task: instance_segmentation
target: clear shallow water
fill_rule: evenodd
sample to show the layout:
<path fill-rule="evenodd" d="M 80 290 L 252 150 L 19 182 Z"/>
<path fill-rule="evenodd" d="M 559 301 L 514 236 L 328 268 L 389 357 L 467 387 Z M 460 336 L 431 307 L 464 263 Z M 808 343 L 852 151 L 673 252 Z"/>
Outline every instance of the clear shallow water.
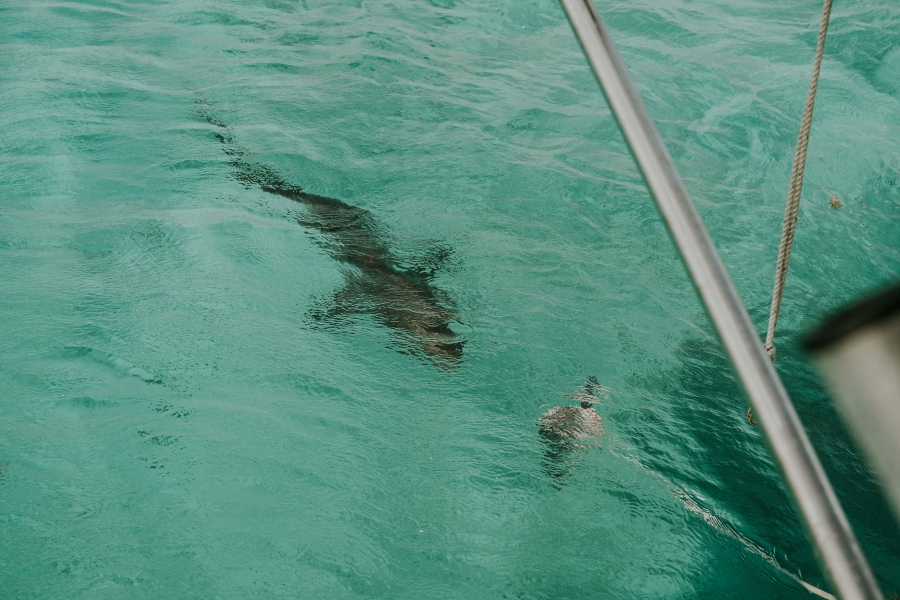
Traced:
<path fill-rule="evenodd" d="M 558 6 L 552 2 L 446 2 L 425 3 L 95 2 L 8 3 L 0 7 L 0 469 L 0 586 L 9 598 L 315 597 L 360 598 L 810 597 L 784 570 L 825 587 L 787 498 L 682 269 Z M 764 328 L 793 144 L 811 65 L 819 2 L 789 6 L 733 2 L 612 2 L 599 5 L 758 326 Z M 887 1 L 836 5 L 820 87 L 798 234 L 782 317 L 778 367 L 886 592 L 900 591 L 899 532 L 794 339 L 828 310 L 899 275 L 900 152 L 900 8 Z M 376 241 L 402 266 L 425 264 L 453 249 L 428 284 L 457 318 L 449 326 L 466 342 L 459 362 L 442 363 L 417 350 L 415 332 L 391 322 L 365 285 L 356 306 L 327 321 L 315 317 L 365 270 L 339 257 L 335 233 L 297 222 L 309 215 L 302 205 L 243 180 L 226 150 L 240 146 L 243 159 L 270 168 L 286 182 L 371 212 Z M 612 392 L 598 409 L 606 428 L 598 445 L 568 457 L 563 479 L 551 477 L 536 420 L 593 375 Z M 234 139 L 222 143 L 197 107 L 209 107 Z M 826 206 L 833 193 L 845 203 L 839 212 Z"/>

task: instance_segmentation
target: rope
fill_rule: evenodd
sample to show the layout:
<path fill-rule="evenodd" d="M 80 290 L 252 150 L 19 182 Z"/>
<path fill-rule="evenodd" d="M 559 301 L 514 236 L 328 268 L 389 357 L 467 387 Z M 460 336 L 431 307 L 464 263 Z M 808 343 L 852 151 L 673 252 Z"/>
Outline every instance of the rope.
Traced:
<path fill-rule="evenodd" d="M 776 350 L 773 343 L 777 323 L 779 315 L 796 226 L 801 195 L 813 110 L 831 10 L 832 0 L 824 0 L 823 14 L 819 32 L 813 70 L 801 123 L 793 164 L 788 196 L 776 269 L 776 274 L 765 348 L 774 363 L 776 356 Z"/>

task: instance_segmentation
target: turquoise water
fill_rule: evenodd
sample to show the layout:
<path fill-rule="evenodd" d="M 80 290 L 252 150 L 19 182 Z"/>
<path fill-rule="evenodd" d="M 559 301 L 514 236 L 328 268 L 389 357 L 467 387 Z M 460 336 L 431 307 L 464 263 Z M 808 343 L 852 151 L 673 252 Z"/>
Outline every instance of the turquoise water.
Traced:
<path fill-rule="evenodd" d="M 759 434 L 744 418 L 745 406 L 676 254 L 561 12 L 551 0 L 391 2 L 150 1 L 14 2 L 0 4 L 0 597 L 9 598 L 812 598 L 788 573 L 827 589 Z M 791 159 L 811 65 L 820 3 L 603 1 L 601 9 L 759 329 L 764 330 Z M 886 593 L 900 592 L 900 532 L 795 339 L 828 311 L 900 274 L 900 6 L 890 0 L 837 2 L 823 67 L 799 226 L 779 332 L 779 370 Z M 554 454 L 538 434 L 539 415 L 579 389 L 590 375 L 610 390 L 598 407 L 606 434 L 582 450 Z M 295 188 L 339 203 L 311 205 Z"/>

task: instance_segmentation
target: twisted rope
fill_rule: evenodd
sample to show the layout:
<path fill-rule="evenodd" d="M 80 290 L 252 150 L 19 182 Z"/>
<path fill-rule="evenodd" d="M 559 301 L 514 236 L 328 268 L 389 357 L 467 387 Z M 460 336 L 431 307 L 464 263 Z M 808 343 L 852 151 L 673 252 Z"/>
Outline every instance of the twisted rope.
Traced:
<path fill-rule="evenodd" d="M 813 70 L 802 119 L 795 153 L 776 269 L 776 274 L 765 348 L 774 363 L 776 356 L 776 350 L 773 343 L 777 323 L 781 307 L 784 288 L 796 227 L 804 175 L 808 144 L 815 99 L 832 4 L 832 0 L 825 0 L 818 38 Z"/>

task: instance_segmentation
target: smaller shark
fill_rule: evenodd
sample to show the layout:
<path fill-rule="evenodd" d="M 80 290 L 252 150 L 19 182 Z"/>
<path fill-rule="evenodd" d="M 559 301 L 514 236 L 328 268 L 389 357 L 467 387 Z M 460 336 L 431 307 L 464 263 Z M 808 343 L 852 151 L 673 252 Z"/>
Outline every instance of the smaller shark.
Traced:
<path fill-rule="evenodd" d="M 232 130 L 214 112 L 208 103 L 198 99 L 198 114 L 216 128 L 213 133 L 223 147 L 234 179 L 248 188 L 254 188 L 295 201 L 305 207 L 305 214 L 297 219 L 300 224 L 321 233 L 320 243 L 330 256 L 350 267 L 344 272 L 346 285 L 327 302 L 313 311 L 312 316 L 321 323 L 334 324 L 344 322 L 349 315 L 369 314 L 378 322 L 394 331 L 404 341 L 402 345 L 412 353 L 424 357 L 437 366 L 453 368 L 460 363 L 465 342 L 450 327 L 451 322 L 460 322 L 451 298 L 430 283 L 438 269 L 450 257 L 451 249 L 444 247 L 435 248 L 426 258 L 430 265 L 402 268 L 371 212 L 339 200 L 305 192 L 302 188 L 286 181 L 271 167 L 251 160 L 249 151 L 237 144 Z"/>
<path fill-rule="evenodd" d="M 588 445 L 604 434 L 604 427 L 600 416 L 593 408 L 594 404 L 600 404 L 597 394 L 607 396 L 607 389 L 601 386 L 595 377 L 590 376 L 577 394 L 564 396 L 579 402 L 579 406 L 561 406 L 553 407 L 542 415 L 539 421 L 539 433 L 546 445 L 544 460 L 544 471 L 559 482 L 572 472 L 576 465 L 571 456 L 586 449 Z"/>

